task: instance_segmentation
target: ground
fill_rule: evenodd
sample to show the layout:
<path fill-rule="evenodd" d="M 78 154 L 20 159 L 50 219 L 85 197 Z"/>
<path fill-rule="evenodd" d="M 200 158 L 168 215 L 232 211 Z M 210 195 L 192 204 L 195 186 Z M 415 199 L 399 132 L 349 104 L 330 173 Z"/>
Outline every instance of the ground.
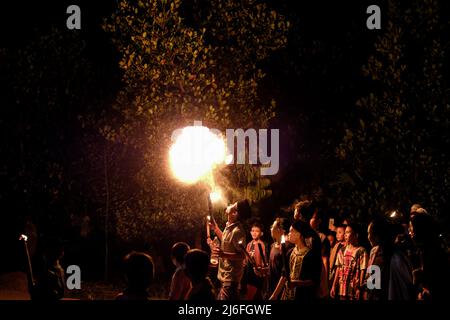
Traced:
<path fill-rule="evenodd" d="M 124 281 L 118 281 L 114 283 L 102 281 L 94 281 L 82 282 L 80 290 L 66 290 L 65 299 L 96 300 L 113 300 L 119 292 L 124 289 Z M 22 272 L 14 272 L 0 275 L 0 300 L 29 300 L 30 296 L 28 292 L 26 274 Z M 158 300 L 167 299 L 168 293 L 168 283 L 155 283 L 149 288 L 149 292 L 152 299 Z"/>

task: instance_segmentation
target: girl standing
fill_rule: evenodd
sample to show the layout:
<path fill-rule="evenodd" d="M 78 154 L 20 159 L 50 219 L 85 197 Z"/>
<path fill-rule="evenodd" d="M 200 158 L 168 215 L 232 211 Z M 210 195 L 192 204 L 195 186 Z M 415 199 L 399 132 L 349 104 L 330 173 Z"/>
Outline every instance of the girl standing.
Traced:
<path fill-rule="evenodd" d="M 365 277 L 365 271 L 367 267 L 367 259 L 368 261 L 366 250 L 358 245 L 358 239 L 359 235 L 357 225 L 351 224 L 346 227 L 344 236 L 346 244 L 345 248 L 339 251 L 336 260 L 336 275 L 329 295 L 333 298 L 337 296 L 341 300 L 358 300 L 362 297 L 361 292 Z"/>

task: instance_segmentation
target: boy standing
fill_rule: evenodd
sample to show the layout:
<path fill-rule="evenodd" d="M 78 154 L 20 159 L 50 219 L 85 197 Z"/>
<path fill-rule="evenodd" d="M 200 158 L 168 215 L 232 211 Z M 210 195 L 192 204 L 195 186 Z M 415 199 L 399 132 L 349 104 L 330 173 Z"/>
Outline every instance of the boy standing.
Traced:
<path fill-rule="evenodd" d="M 228 219 L 225 229 L 221 231 L 215 223 L 213 226 L 214 230 L 221 242 L 220 248 L 214 249 L 214 253 L 219 256 L 218 279 L 221 283 L 221 288 L 218 296 L 218 300 L 239 300 L 239 285 L 244 272 L 245 248 L 245 233 L 241 222 L 248 218 L 251 213 L 249 204 L 247 200 L 243 200 L 235 203 L 227 207 L 226 212 Z"/>

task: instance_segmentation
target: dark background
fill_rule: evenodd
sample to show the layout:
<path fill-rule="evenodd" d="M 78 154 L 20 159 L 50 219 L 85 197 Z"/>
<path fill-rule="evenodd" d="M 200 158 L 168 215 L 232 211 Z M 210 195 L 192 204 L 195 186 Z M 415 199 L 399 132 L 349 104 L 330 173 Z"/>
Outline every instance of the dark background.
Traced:
<path fill-rule="evenodd" d="M 30 217 L 38 229 L 38 234 L 56 233 L 66 241 L 66 264 L 83 259 L 83 263 L 90 265 L 90 277 L 97 279 L 103 276 L 103 237 L 102 222 L 95 217 L 96 197 L 85 193 L 85 187 L 99 171 L 85 166 L 89 161 L 84 145 L 85 139 L 100 140 L 98 132 L 83 127 L 79 120 L 81 116 L 102 117 L 115 98 L 120 88 L 121 73 L 118 67 L 118 55 L 100 24 L 114 11 L 115 1 L 46 1 L 20 2 L 3 2 L 0 7 L 0 95 L 1 103 L 0 218 L 2 258 L 1 271 L 13 270 L 21 266 L 19 243 L 13 240 L 25 227 L 26 216 Z M 382 7 L 383 27 L 386 1 L 267 1 L 293 23 L 286 48 L 274 54 L 263 66 L 267 76 L 260 88 L 262 99 L 274 98 L 278 104 L 277 114 L 270 127 L 281 129 L 280 171 L 272 180 L 272 196 L 259 203 L 261 216 L 266 225 L 272 220 L 274 212 L 280 212 L 300 196 L 323 191 L 330 199 L 335 195 L 326 187 L 343 165 L 335 156 L 335 147 L 342 141 L 346 128 L 352 125 L 356 101 L 371 91 L 372 82 L 360 72 L 374 50 L 374 43 L 383 30 L 367 30 L 366 25 L 366 7 L 374 3 Z M 64 35 L 75 33 L 85 41 L 85 46 L 78 59 L 70 59 L 59 72 L 43 78 L 50 88 L 57 88 L 56 99 L 66 107 L 60 109 L 48 104 L 45 97 L 52 94 L 51 90 L 42 94 L 38 109 L 21 109 L 19 100 L 26 98 L 17 95 L 14 86 L 26 87 L 39 80 L 27 79 L 27 72 L 20 65 L 21 51 L 44 35 L 53 32 L 55 27 Z M 81 7 L 82 31 L 66 30 L 66 7 L 75 3 Z M 92 231 L 89 239 L 79 237 L 80 222 L 74 221 L 85 215 L 90 217 Z M 45 48 L 34 45 L 33 57 L 44 63 L 51 63 Z M 117 262 L 129 248 L 128 244 L 113 243 L 113 260 Z M 71 78 L 70 62 L 90 66 L 77 78 Z M 70 35 L 58 44 L 62 55 L 70 56 Z M 343 206 L 328 203 L 330 213 L 343 210 Z M 443 21 L 448 21 L 448 4 L 442 3 Z M 448 230 L 446 214 L 441 212 L 444 230 Z M 399 208 L 404 212 L 418 199 Z M 442 153 L 448 152 L 445 147 L 435 146 Z M 445 198 L 450 190 L 441 190 Z M 448 205 L 439 209 L 446 212 Z"/>

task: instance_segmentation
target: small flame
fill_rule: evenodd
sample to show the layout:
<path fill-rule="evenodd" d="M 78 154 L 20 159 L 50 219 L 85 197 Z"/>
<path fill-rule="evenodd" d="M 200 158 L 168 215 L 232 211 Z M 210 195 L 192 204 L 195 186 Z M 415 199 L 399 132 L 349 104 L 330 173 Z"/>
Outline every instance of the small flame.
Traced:
<path fill-rule="evenodd" d="M 392 218 L 394 218 L 396 216 L 397 212 L 395 211 L 393 211 L 390 216 Z"/>
<path fill-rule="evenodd" d="M 217 202 L 221 200 L 222 198 L 221 192 L 218 190 L 211 192 L 209 196 L 210 196 L 211 203 L 212 202 Z"/>
<path fill-rule="evenodd" d="M 286 238 L 285 235 L 282 235 L 281 238 L 281 244 L 284 244 L 286 242 Z"/>
<path fill-rule="evenodd" d="M 211 219 L 210 215 L 208 215 L 207 218 L 208 221 L 212 220 Z"/>
<path fill-rule="evenodd" d="M 22 234 L 21 234 L 19 238 L 19 240 L 22 240 L 27 241 L 28 237 L 26 235 Z"/>
<path fill-rule="evenodd" d="M 237 243 L 240 245 L 242 245 L 243 241 L 241 240 Z"/>

